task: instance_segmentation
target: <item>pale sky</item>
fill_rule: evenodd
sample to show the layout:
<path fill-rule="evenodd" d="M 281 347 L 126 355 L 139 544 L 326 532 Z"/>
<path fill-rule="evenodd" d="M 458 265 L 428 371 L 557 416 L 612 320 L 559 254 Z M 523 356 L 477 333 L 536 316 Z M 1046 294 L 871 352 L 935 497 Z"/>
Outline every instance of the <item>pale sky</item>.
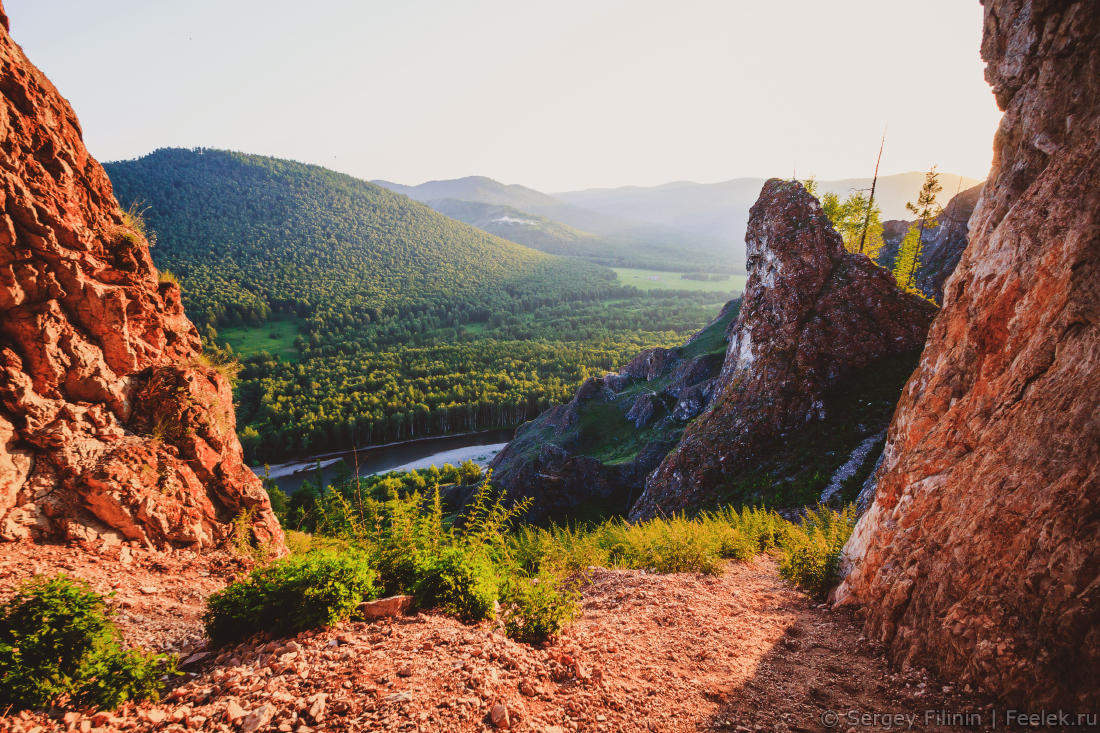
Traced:
<path fill-rule="evenodd" d="M 890 122 L 881 173 L 889 174 L 929 168 L 984 179 L 992 158 L 991 144 L 1000 116 L 985 81 L 979 51 L 983 12 L 978 0 L 930 0 L 917 4 L 900 0 L 313 0 L 292 3 L 285 0 L 5 0 L 13 37 L 72 103 L 81 121 L 89 150 L 101 161 L 138 157 L 161 147 L 215 147 L 315 163 L 360 177 L 406 183 L 480 175 L 549 192 L 686 180 L 709 183 L 747 176 L 808 176 L 825 180 L 872 175 L 884 124 Z"/>

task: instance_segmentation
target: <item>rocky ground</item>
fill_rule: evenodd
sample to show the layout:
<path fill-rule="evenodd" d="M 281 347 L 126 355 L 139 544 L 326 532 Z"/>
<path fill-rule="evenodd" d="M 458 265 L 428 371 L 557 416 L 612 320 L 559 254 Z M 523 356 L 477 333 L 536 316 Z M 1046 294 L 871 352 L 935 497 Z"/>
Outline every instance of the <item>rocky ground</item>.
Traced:
<path fill-rule="evenodd" d="M 6 544 L 0 571 L 5 596 L 21 578 L 36 572 L 62 571 L 88 580 L 98 591 L 113 591 L 121 627 L 131 643 L 180 653 L 186 673 L 171 684 L 161 702 L 88 713 L 25 713 L 0 719 L 1 733 L 40 733 L 63 730 L 341 731 L 345 730 L 478 731 L 497 728 L 552 733 L 571 731 L 769 731 L 878 730 L 909 727 L 906 723 L 860 724 L 847 714 L 917 716 L 912 730 L 957 730 L 957 726 L 925 725 L 925 710 L 972 711 L 988 719 L 988 702 L 915 671 L 890 670 L 876 645 L 861 637 L 852 617 L 818 605 L 780 581 L 775 563 L 766 556 L 751 564 L 731 564 L 722 577 L 593 569 L 583 590 L 583 614 L 562 638 L 545 646 L 517 645 L 492 622 L 470 627 L 436 612 L 360 623 L 286 639 L 258 639 L 231 649 L 205 650 L 199 618 L 205 596 L 245 570 L 245 563 L 226 555 L 167 554 L 130 547 L 104 555 L 92 548 Z M 842 716 L 834 726 L 829 710 Z"/>

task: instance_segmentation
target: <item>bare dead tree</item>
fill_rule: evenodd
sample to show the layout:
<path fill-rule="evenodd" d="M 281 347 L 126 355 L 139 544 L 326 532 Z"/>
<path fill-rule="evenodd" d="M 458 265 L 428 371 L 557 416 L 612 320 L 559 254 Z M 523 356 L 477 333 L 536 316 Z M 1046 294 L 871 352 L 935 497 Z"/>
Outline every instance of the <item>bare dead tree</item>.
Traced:
<path fill-rule="evenodd" d="M 880 150 L 876 164 L 876 167 L 865 219 L 860 241 L 859 252 L 863 252 L 867 232 L 874 201 L 874 196 L 881 157 L 883 151 L 886 132 L 888 128 L 888 123 L 885 129 L 880 146 Z"/>

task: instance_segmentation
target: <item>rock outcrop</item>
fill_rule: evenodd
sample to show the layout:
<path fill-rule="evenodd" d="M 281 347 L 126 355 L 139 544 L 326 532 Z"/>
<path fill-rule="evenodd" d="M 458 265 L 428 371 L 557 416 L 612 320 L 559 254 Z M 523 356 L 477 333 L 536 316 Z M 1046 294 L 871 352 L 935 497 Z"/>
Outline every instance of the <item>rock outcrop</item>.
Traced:
<path fill-rule="evenodd" d="M 897 663 L 938 669 L 942 677 L 982 687 L 1014 705 L 1092 711 L 1100 700 L 1100 95 L 1100 7 L 1096 3 L 986 0 L 982 53 L 987 63 L 986 77 L 1005 115 L 994 140 L 994 166 L 971 222 L 970 245 L 945 288 L 944 307 L 933 327 L 919 367 L 905 390 L 890 430 L 873 502 L 846 548 L 838 602 L 863 606 L 868 634 L 886 644 Z"/>
<path fill-rule="evenodd" d="M 107 542 L 136 541 L 159 547 L 209 548 L 225 543 L 232 519 L 246 512 L 252 517 L 255 538 L 281 549 L 283 536 L 259 480 L 244 466 L 235 428 L 231 387 L 227 378 L 202 362 L 199 335 L 183 313 L 177 284 L 160 280 L 139 227 L 121 213 L 105 173 L 84 147 L 80 125 L 67 102 L 10 38 L 7 19 L 0 6 L 0 182 L 0 536 L 4 539 L 76 539 Z"/>
<path fill-rule="evenodd" d="M 730 301 L 717 318 L 678 349 L 655 348 L 643 350 L 616 373 L 586 379 L 569 403 L 554 407 L 518 429 L 515 438 L 490 462 L 494 484 L 504 488 L 511 499 L 532 499 L 529 521 L 624 514 L 644 489 L 646 478 L 676 445 L 686 424 L 700 412 L 712 393 L 711 387 L 721 367 L 725 344 L 724 333 L 737 312 L 737 301 Z M 465 498 L 457 495 L 445 497 L 451 505 L 463 505 Z"/>
<path fill-rule="evenodd" d="M 638 518 L 705 505 L 730 478 L 752 472 L 756 462 L 789 435 L 824 417 L 823 392 L 850 372 L 882 358 L 919 349 L 936 310 L 930 303 L 898 290 L 891 275 L 864 256 L 846 252 L 840 238 L 816 200 L 797 182 L 772 179 L 766 183 L 751 211 L 747 235 L 749 278 L 738 317 L 730 327 L 727 354 L 711 400 L 700 417 L 686 429 L 680 445 L 648 480 L 645 492 L 632 509 L 632 516 Z"/>
<path fill-rule="evenodd" d="M 915 285 L 921 292 L 939 302 L 943 300 L 943 287 L 946 280 L 955 270 L 967 245 L 969 228 L 968 222 L 975 208 L 984 183 L 956 194 L 951 198 L 943 212 L 936 220 L 937 226 L 925 230 L 924 243 L 920 265 L 914 279 Z M 899 220 L 884 221 L 883 237 L 885 244 L 876 261 L 885 267 L 892 268 L 901 242 L 913 222 Z"/>

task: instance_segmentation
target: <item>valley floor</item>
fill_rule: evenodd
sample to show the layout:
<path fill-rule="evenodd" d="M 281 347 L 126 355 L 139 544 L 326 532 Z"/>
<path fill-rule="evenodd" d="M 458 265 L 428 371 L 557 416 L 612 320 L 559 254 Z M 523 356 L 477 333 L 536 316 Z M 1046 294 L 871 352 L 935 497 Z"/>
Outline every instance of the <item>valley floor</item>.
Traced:
<path fill-rule="evenodd" d="M 114 590 L 124 633 L 131 642 L 198 656 L 163 700 L 108 713 L 48 717 L 42 713 L 0 718 L 0 732 L 27 733 L 60 730 L 354 731 L 358 730 L 491 731 L 494 706 L 505 706 L 512 730 L 562 733 L 573 730 L 611 732 L 889 730 L 910 728 L 908 722 L 883 722 L 882 715 L 915 716 L 911 730 L 959 730 L 958 725 L 926 725 L 925 710 L 979 713 L 986 729 L 990 722 L 989 702 L 950 688 L 915 670 L 903 673 L 890 669 L 875 645 L 862 637 L 852 617 L 815 603 L 780 580 L 774 560 L 763 555 L 751 564 L 731 563 L 722 577 L 592 569 L 583 592 L 583 614 L 560 641 L 541 647 L 513 643 L 492 623 L 468 627 L 449 617 L 432 613 L 372 623 L 350 623 L 318 634 L 203 653 L 200 643 L 202 598 L 245 569 L 238 560 L 224 555 L 163 554 L 135 548 L 126 554 L 25 544 L 5 546 L 0 571 L 5 597 L 19 580 L 35 572 L 63 572 L 88 579 L 99 591 Z M 849 710 L 880 718 L 861 722 L 849 717 Z"/>

